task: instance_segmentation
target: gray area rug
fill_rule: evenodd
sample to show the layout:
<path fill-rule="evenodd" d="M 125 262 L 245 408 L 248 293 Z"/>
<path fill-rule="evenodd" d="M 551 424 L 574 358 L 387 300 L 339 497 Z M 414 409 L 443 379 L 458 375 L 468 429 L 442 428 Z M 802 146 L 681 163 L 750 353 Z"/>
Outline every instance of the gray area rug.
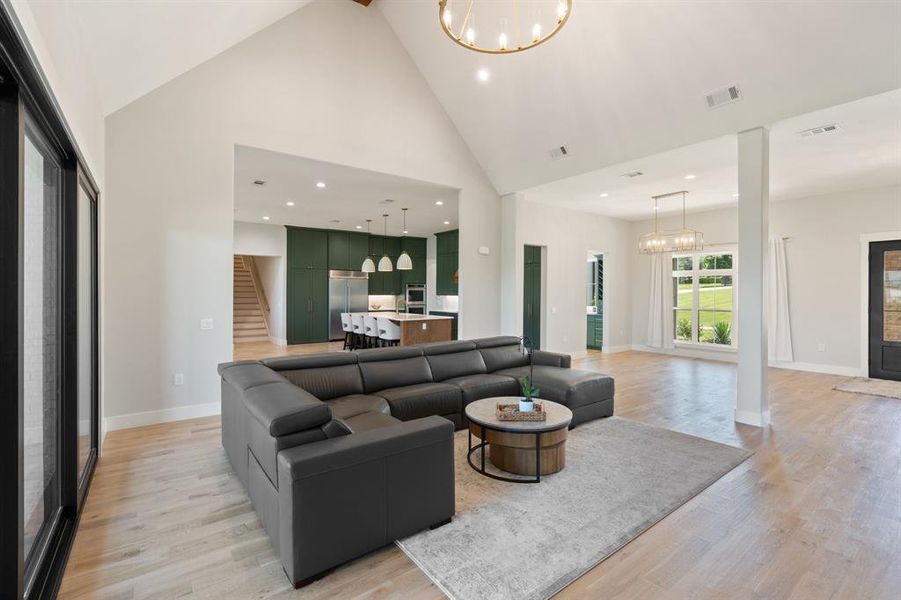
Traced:
<path fill-rule="evenodd" d="M 898 399 L 901 399 L 901 381 L 897 381 L 863 378 L 865 377 L 857 377 L 846 381 L 834 388 L 834 390 L 854 393 Z"/>
<path fill-rule="evenodd" d="M 567 463 L 564 471 L 544 477 L 539 484 L 502 483 L 479 475 L 466 463 L 467 432 L 458 432 L 455 439 L 457 512 L 451 524 L 397 541 L 398 546 L 450 597 L 461 600 L 480 599 L 543 599 L 551 596 L 727 473 L 753 453 L 746 450 L 616 417 L 586 423 L 571 431 L 567 443 Z"/>

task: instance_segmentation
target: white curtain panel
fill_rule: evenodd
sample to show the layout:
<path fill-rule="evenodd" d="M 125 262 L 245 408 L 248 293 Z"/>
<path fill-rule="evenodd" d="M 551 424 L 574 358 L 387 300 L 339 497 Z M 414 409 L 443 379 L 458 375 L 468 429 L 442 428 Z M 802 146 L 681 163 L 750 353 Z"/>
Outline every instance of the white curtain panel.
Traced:
<path fill-rule="evenodd" d="M 670 254 L 651 254 L 651 274 L 647 338 L 649 347 L 660 348 L 672 348 L 674 335 L 672 298 L 673 294 L 672 259 Z"/>
<path fill-rule="evenodd" d="M 768 322 L 768 347 L 769 359 L 784 362 L 789 362 L 793 361 L 789 307 L 789 297 L 785 240 L 780 237 L 769 239 L 769 290 L 767 324 Z"/>

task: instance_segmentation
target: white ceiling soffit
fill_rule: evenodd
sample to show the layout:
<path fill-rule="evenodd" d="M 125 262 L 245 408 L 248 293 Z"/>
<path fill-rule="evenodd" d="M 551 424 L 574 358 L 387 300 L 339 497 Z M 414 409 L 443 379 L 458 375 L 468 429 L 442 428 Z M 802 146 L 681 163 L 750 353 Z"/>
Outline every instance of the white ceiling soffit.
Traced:
<path fill-rule="evenodd" d="M 239 221 L 355 231 L 366 231 L 366 219 L 372 219 L 372 234 L 382 234 L 384 230 L 383 214 L 388 213 L 388 235 L 399 236 L 403 234 L 401 208 L 407 207 L 407 228 L 409 235 L 423 237 L 436 232 L 454 229 L 458 226 L 458 190 L 436 184 L 245 146 L 235 146 L 235 220 Z M 255 180 L 265 181 L 264 185 L 253 184 Z M 322 188 L 316 186 L 319 182 L 326 185 Z"/>
<path fill-rule="evenodd" d="M 777 122 L 770 130 L 771 200 L 780 201 L 829 193 L 901 184 L 901 89 Z M 525 190 L 525 198 L 530 201 L 632 220 L 648 219 L 653 215 L 651 196 L 684 189 L 689 191 L 688 211 L 705 210 L 737 204 L 737 141 L 733 134 L 571 177 Z M 829 124 L 837 124 L 838 130 L 834 133 L 806 136 L 799 132 Z M 680 202 L 673 200 L 661 205 L 661 214 L 680 211 Z M 640 170 L 644 175 L 626 179 L 622 173 Z"/>
<path fill-rule="evenodd" d="M 694 1 L 601 2 L 574 0 L 571 19 L 557 36 L 537 48 L 511 55 L 486 55 L 467 50 L 449 41 L 437 23 L 437 1 L 381 0 L 376 2 L 500 193 L 510 192 L 742 130 L 901 87 L 901 2 L 852 0 L 824 2 Z M 711 110 L 706 107 L 706 94 L 735 84 L 741 89 L 742 100 Z M 553 161 L 547 151 L 565 144 L 567 158 Z M 457 15 L 464 15 L 466 0 L 449 0 Z M 490 81 L 478 81 L 477 72 L 484 68 L 490 72 Z M 540 3 L 535 0 L 524 0 L 523 15 Z M 495 25 L 481 23 L 482 31 Z"/>
<path fill-rule="evenodd" d="M 29 3 L 39 25 L 46 20 L 65 19 L 78 29 L 106 116 L 216 55 L 310 2 L 305 0 L 79 0 L 75 2 L 39 1 Z"/>

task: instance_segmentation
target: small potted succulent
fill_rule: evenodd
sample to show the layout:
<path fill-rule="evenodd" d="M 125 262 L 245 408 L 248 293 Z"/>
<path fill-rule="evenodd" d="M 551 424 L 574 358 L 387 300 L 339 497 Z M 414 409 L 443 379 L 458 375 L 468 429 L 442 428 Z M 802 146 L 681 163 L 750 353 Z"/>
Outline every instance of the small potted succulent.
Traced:
<path fill-rule="evenodd" d="M 534 399 L 538 397 L 540 390 L 531 385 L 531 376 L 521 376 L 519 380 L 523 397 L 519 401 L 519 412 L 531 412 L 534 408 Z"/>
<path fill-rule="evenodd" d="M 523 350 L 529 357 L 529 374 L 518 378 L 523 396 L 519 401 L 519 412 L 531 412 L 534 408 L 534 399 L 538 397 L 540 390 L 532 386 L 533 376 L 533 363 L 532 359 L 533 351 L 533 345 L 531 341 L 528 337 L 521 337 L 521 346 Z"/>

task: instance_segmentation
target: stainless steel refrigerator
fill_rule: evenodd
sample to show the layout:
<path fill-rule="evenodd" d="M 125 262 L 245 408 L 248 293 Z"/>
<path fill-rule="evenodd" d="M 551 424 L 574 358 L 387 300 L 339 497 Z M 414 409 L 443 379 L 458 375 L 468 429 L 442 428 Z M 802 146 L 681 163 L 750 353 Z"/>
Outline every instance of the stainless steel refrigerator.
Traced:
<path fill-rule="evenodd" d="M 341 312 L 368 312 L 368 277 L 366 273 L 355 271 L 342 271 L 330 270 L 329 275 L 329 340 L 339 340 L 344 338 L 344 333 L 342 329 Z"/>

